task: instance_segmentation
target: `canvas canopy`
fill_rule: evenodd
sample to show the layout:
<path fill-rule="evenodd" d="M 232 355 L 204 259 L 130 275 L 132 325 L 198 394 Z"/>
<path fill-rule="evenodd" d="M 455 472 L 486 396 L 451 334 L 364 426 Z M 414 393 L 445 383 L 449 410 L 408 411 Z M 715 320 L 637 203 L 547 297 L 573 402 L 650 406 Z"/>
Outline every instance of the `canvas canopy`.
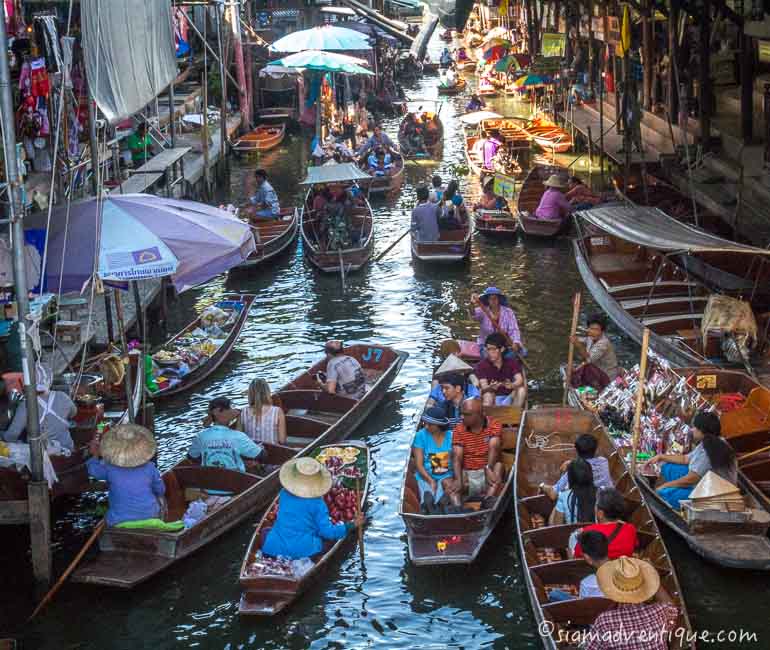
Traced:
<path fill-rule="evenodd" d="M 645 247 L 664 252 L 710 253 L 734 253 L 770 256 L 770 250 L 763 249 L 727 240 L 676 220 L 657 208 L 637 206 L 628 206 L 624 204 L 611 204 L 576 213 L 577 217 L 595 226 L 608 234 Z"/>
<path fill-rule="evenodd" d="M 363 180 L 371 180 L 371 176 L 361 170 L 353 163 L 340 163 L 340 164 L 311 167 L 308 170 L 308 176 L 300 185 L 311 185 L 354 181 Z"/>

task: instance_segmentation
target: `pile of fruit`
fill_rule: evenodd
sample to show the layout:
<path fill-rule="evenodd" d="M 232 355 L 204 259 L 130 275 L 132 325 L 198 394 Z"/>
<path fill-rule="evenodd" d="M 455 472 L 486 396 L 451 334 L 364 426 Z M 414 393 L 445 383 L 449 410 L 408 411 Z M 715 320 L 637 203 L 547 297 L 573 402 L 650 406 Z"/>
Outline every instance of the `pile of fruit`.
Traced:
<path fill-rule="evenodd" d="M 316 455 L 316 459 L 325 466 L 332 474 L 332 476 L 336 476 L 341 473 L 342 468 L 356 463 L 360 454 L 360 449 L 356 447 L 347 446 L 349 447 L 327 447 L 323 449 Z"/>
<path fill-rule="evenodd" d="M 323 497 L 329 510 L 332 523 L 348 522 L 354 519 L 356 512 L 356 491 L 340 486 L 335 486 Z"/>

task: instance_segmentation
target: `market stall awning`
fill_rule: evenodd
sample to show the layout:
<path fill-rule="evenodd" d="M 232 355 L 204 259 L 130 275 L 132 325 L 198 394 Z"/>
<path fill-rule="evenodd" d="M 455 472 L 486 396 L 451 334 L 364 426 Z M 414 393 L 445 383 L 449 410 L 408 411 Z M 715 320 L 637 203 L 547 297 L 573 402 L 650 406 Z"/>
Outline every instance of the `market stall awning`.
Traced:
<path fill-rule="evenodd" d="M 286 53 L 301 52 L 308 50 L 351 51 L 360 51 L 372 49 L 366 36 L 354 30 L 330 25 L 327 25 L 293 32 L 279 39 L 269 46 L 269 51 Z"/>
<path fill-rule="evenodd" d="M 270 66 L 314 70 L 324 72 L 332 72 L 354 74 L 373 75 L 373 73 L 362 66 L 368 63 L 363 59 L 332 52 L 308 50 L 291 54 L 281 59 L 270 62 Z"/>
<path fill-rule="evenodd" d="M 770 250 L 750 246 L 727 240 L 676 220 L 659 209 L 639 206 L 632 207 L 622 204 L 612 204 L 585 211 L 576 212 L 577 217 L 595 226 L 608 234 L 638 245 L 665 252 L 714 253 L 737 253 L 770 256 Z"/>
<path fill-rule="evenodd" d="M 352 163 L 342 163 L 338 164 L 318 166 L 309 168 L 307 178 L 299 184 L 303 185 L 310 185 L 335 183 L 365 180 L 371 180 L 371 176 Z"/>

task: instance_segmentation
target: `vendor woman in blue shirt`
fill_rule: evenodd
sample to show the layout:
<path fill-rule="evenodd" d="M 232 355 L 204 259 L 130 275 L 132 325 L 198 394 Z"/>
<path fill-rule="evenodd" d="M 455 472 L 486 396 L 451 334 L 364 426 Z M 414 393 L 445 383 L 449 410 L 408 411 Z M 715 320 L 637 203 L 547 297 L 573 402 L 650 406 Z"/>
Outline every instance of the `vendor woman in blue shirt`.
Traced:
<path fill-rule="evenodd" d="M 445 484 L 445 480 L 453 478 L 452 457 L 452 432 L 450 426 L 450 421 L 442 407 L 435 406 L 427 409 L 422 416 L 423 427 L 416 433 L 412 446 L 412 454 L 416 471 L 415 476 L 420 496 L 421 510 L 424 514 L 440 514 L 442 507 L 449 503 L 449 494 L 453 485 L 451 480 Z"/>
<path fill-rule="evenodd" d="M 323 540 L 335 541 L 344 538 L 349 530 L 361 524 L 363 520 L 360 512 L 352 522 L 333 524 L 326 504 L 323 497 L 332 487 L 332 477 L 328 470 L 315 459 L 308 457 L 291 459 L 281 467 L 279 478 L 282 488 L 279 497 L 278 516 L 266 535 L 262 548 L 264 555 L 294 559 L 311 557 L 323 551 Z"/>

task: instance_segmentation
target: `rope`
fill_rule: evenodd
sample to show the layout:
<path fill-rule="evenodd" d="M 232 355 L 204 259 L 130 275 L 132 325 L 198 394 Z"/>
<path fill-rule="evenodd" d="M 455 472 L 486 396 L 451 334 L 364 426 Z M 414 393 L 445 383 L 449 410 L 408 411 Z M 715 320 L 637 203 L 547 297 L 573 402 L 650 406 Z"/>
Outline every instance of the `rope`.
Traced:
<path fill-rule="evenodd" d="M 528 448 L 533 449 L 537 449 L 541 451 L 548 451 L 559 452 L 574 449 L 574 443 L 560 443 L 550 444 L 550 438 L 555 435 L 559 435 L 557 431 L 550 434 L 540 434 L 532 432 L 526 437 L 525 442 Z"/>

